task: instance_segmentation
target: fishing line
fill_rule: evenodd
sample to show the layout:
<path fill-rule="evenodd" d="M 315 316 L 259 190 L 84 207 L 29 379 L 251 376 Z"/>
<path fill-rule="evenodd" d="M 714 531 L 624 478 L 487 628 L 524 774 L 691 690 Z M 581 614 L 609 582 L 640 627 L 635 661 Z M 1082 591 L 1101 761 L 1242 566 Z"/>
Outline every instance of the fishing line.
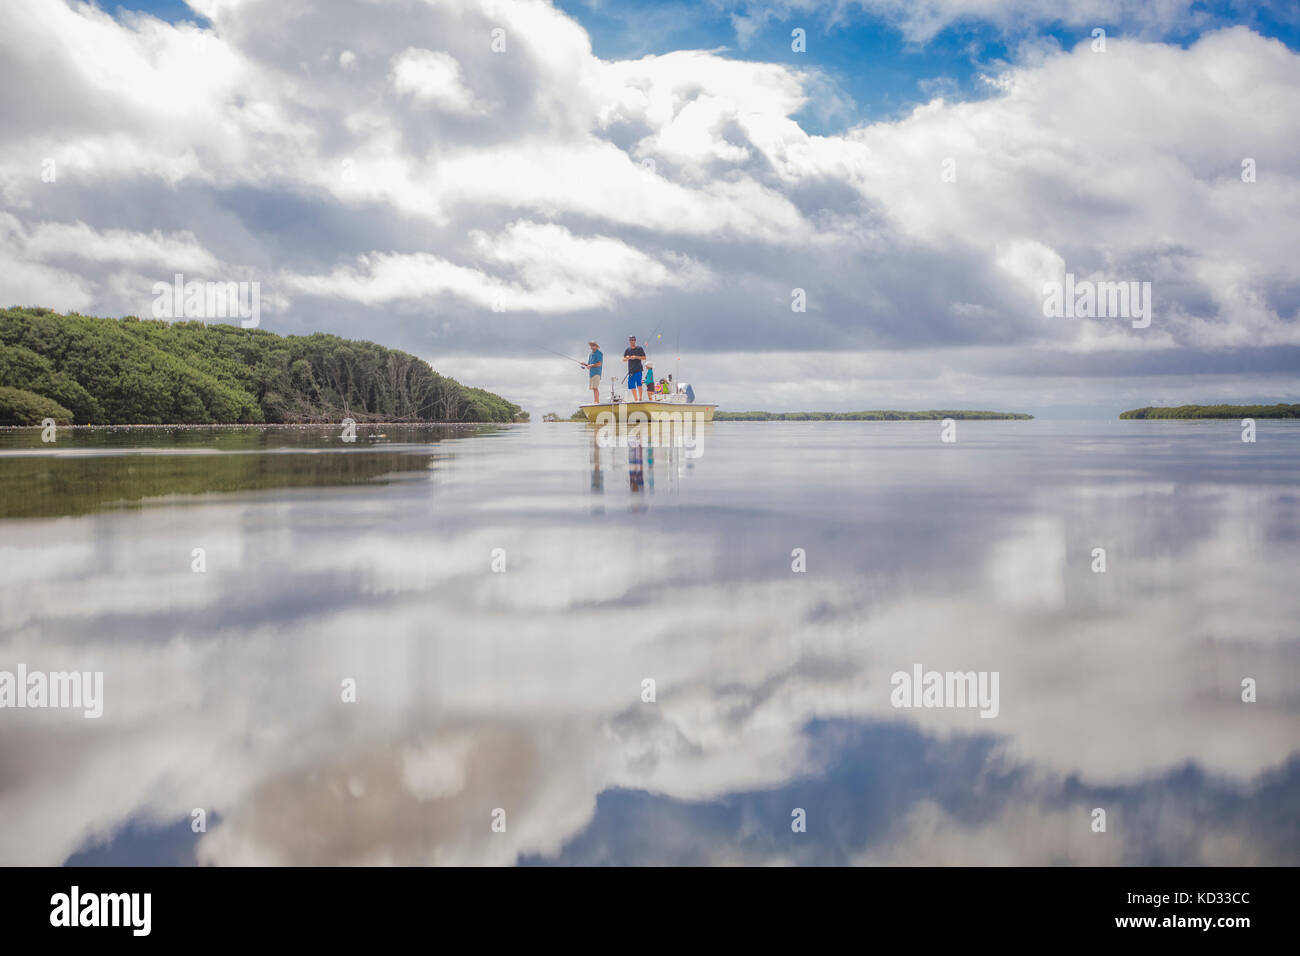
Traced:
<path fill-rule="evenodd" d="M 568 360 L 580 365 L 585 364 L 579 360 L 578 360 L 549 348 L 541 346 L 537 346 L 541 349 L 557 356 Z"/>

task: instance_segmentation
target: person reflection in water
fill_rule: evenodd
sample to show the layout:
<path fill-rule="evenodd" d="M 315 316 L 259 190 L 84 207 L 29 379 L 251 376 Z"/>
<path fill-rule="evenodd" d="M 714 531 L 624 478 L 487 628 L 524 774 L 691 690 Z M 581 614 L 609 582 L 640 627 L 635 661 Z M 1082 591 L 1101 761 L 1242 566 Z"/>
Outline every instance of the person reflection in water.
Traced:
<path fill-rule="evenodd" d="M 639 493 L 642 489 L 644 482 L 642 451 L 639 437 L 633 435 L 628 437 L 628 457 L 630 490 L 634 493 Z"/>
<path fill-rule="evenodd" d="M 595 494 L 603 494 L 603 475 L 600 458 L 600 449 L 597 437 L 597 432 L 593 430 L 591 434 L 591 492 Z"/>

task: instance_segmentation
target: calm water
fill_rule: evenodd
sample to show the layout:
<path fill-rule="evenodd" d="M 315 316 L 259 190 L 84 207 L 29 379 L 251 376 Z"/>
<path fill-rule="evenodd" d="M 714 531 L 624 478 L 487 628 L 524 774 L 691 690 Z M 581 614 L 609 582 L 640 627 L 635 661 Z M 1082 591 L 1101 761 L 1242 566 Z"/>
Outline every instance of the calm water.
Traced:
<path fill-rule="evenodd" d="M 342 444 L 335 429 L 66 431 L 50 446 L 33 430 L 0 432 L 0 670 L 103 672 L 103 717 L 66 709 L 0 709 L 0 863 L 431 864 L 589 863 L 1146 864 L 1300 863 L 1300 489 L 1300 423 L 1260 421 L 1257 443 L 1242 443 L 1236 422 L 959 423 L 956 444 L 941 443 L 938 423 L 715 423 L 695 448 L 599 447 L 593 429 L 571 423 L 468 430 L 383 428 L 387 438 Z M 998 673 L 997 716 L 969 707 L 894 708 L 891 675 L 922 670 Z M 1256 681 L 1256 702 L 1242 702 L 1244 679 Z M 1094 573 L 1094 548 L 1105 548 L 1106 572 Z"/>

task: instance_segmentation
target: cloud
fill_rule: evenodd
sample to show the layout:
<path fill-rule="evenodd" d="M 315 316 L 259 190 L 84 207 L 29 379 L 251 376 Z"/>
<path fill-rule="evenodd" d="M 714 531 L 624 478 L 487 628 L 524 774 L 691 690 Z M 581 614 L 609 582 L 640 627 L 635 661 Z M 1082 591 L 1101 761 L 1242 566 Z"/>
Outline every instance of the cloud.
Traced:
<path fill-rule="evenodd" d="M 952 375 L 912 379 L 901 395 L 966 380 L 978 404 L 981 356 L 998 349 L 1000 375 L 1028 375 L 1050 365 L 1087 404 L 1114 391 L 1087 381 L 1123 375 L 1195 373 L 1233 353 L 1243 375 L 1300 344 L 1300 297 L 1288 251 L 1300 243 L 1299 121 L 1286 105 L 1300 96 L 1300 55 L 1241 26 L 1207 33 L 1187 47 L 1113 35 L 1105 52 L 1037 46 L 990 79 L 989 96 L 968 103 L 936 98 L 906 116 L 814 136 L 794 118 L 837 97 L 823 72 L 693 49 L 618 61 L 598 58 L 579 23 L 536 0 L 405 2 L 328 11 L 298 2 L 200 3 L 208 28 L 37 0 L 19 0 L 1 44 L 0 87 L 13 116 L 0 162 L 9 296 L 111 314 L 142 313 L 159 272 L 212 271 L 211 279 L 258 278 L 287 297 L 267 327 L 279 332 L 335 331 L 464 361 L 508 336 L 526 343 L 609 338 L 670 323 L 717 394 L 737 394 L 751 378 L 739 355 L 774 355 L 770 393 L 849 407 L 867 402 L 861 375 L 810 381 L 783 370 L 875 353 L 944 355 Z M 1156 315 L 1145 331 L 1112 319 L 1045 319 L 1041 285 L 1068 271 L 1081 278 L 1151 281 Z M 934 4 L 916 8 L 918 34 L 954 17 L 1031 18 L 1036 5 Z M 557 384 L 537 400 L 556 406 L 575 396 Z M 793 289 L 805 290 L 807 313 L 791 313 Z M 44 159 L 57 163 L 57 182 L 41 181 Z M 492 30 L 505 30 L 505 50 L 493 52 Z"/>
<path fill-rule="evenodd" d="M 479 230 L 471 238 L 481 261 L 503 268 L 504 278 L 425 254 L 363 256 L 355 266 L 336 269 L 328 275 L 288 275 L 281 280 L 289 288 L 312 295 L 337 297 L 369 305 L 419 301 L 447 294 L 497 311 L 518 310 L 546 313 L 611 307 L 633 295 L 664 286 L 708 282 L 708 271 L 685 257 L 670 256 L 662 262 L 618 240 L 604 237 L 578 237 L 558 225 L 517 221 L 495 236 Z"/>
<path fill-rule="evenodd" d="M 394 89 L 401 95 L 409 96 L 418 103 L 431 105 L 446 112 L 469 113 L 474 111 L 473 94 L 462 84 L 460 64 L 448 54 L 411 47 L 394 57 L 391 76 Z"/>
<path fill-rule="evenodd" d="M 219 268 L 217 260 L 210 252 L 198 245 L 193 234 L 188 232 L 165 236 L 156 230 L 148 234 L 135 233 L 125 230 L 95 230 L 83 223 L 45 223 L 36 224 L 24 244 L 25 251 L 41 259 L 61 258 L 82 259 L 89 262 L 130 264 L 175 267 L 184 271 L 210 271 Z"/>

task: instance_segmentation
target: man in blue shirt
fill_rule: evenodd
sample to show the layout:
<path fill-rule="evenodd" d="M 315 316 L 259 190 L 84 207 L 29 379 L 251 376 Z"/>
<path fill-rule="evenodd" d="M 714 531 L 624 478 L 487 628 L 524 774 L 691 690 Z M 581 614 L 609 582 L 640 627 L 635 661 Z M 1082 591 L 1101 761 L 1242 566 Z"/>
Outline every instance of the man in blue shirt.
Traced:
<path fill-rule="evenodd" d="M 582 363 L 583 367 L 589 370 L 589 385 L 593 394 L 593 404 L 599 404 L 599 390 L 601 374 L 603 363 L 603 353 L 599 350 L 597 342 L 593 340 L 588 343 L 591 350 L 587 363 Z"/>

